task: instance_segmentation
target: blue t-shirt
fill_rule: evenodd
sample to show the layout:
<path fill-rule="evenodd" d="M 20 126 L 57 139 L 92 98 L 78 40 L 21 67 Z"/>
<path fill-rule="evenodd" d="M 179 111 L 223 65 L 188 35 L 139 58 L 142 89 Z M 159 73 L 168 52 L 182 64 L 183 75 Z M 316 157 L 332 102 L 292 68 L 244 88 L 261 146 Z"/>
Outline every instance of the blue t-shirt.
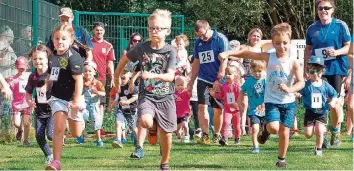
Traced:
<path fill-rule="evenodd" d="M 326 114 L 329 112 L 329 108 L 328 99 L 332 99 L 336 97 L 337 97 L 337 93 L 335 89 L 326 81 L 322 80 L 322 85 L 319 87 L 313 86 L 311 80 L 309 80 L 305 82 L 305 87 L 301 90 L 298 92 L 302 95 L 304 108 L 312 111 L 317 114 Z M 312 108 L 312 105 L 316 105 L 315 102 L 320 103 L 320 107 Z M 317 94 L 318 96 L 315 95 Z M 322 98 L 320 99 L 317 98 Z"/>
<path fill-rule="evenodd" d="M 331 24 L 323 25 L 319 20 L 314 23 L 310 25 L 306 33 L 306 44 L 312 46 L 312 55 L 321 56 L 325 58 L 326 71 L 324 75 L 340 75 L 347 76 L 348 64 L 346 55 L 341 55 L 337 57 L 330 57 L 324 54 L 324 49 L 329 49 L 333 48 L 336 50 L 342 48 L 345 43 L 350 41 L 350 33 L 346 23 L 338 19 L 333 18 Z"/>
<path fill-rule="evenodd" d="M 247 94 L 248 98 L 249 108 L 247 112 L 248 116 L 251 116 L 256 114 L 257 113 L 261 112 L 259 105 L 261 105 L 264 103 L 265 83 L 265 77 L 258 80 L 257 80 L 252 76 L 251 75 L 241 87 L 241 91 L 246 94 Z"/>
<path fill-rule="evenodd" d="M 198 79 L 212 84 L 216 79 L 219 71 L 220 64 L 221 64 L 218 58 L 219 54 L 223 52 L 227 51 L 228 45 L 228 40 L 223 34 L 219 33 L 214 29 L 212 29 L 214 32 L 211 39 L 208 41 L 204 41 L 199 38 L 195 40 L 194 49 L 194 56 L 195 58 L 200 60 L 200 67 L 198 75 Z"/>

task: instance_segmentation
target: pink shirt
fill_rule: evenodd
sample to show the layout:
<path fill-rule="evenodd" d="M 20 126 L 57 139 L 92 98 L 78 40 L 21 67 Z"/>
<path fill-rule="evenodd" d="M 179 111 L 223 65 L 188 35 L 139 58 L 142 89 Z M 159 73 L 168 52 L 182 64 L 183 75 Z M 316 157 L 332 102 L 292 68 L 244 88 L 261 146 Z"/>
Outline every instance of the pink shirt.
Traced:
<path fill-rule="evenodd" d="M 216 98 L 223 99 L 224 109 L 224 113 L 235 113 L 240 110 L 239 109 L 237 103 L 238 98 L 240 91 L 240 85 L 239 87 L 238 83 L 228 84 L 229 83 L 224 83 L 221 87 L 220 92 L 216 93 L 215 96 Z M 230 105 L 234 103 L 236 104 L 236 108 Z"/>
<path fill-rule="evenodd" d="M 188 91 L 185 90 L 181 92 L 178 92 L 176 89 L 175 93 L 175 97 L 176 109 L 177 118 L 181 118 L 187 115 L 191 115 L 190 114 L 189 102 L 191 97 L 188 92 Z"/>
<path fill-rule="evenodd" d="M 105 40 L 102 41 L 104 42 L 98 42 L 92 38 L 92 42 L 94 46 L 94 47 L 92 50 L 93 57 L 93 61 L 97 64 L 97 71 L 99 75 L 98 80 L 106 80 L 106 74 L 108 66 L 107 67 L 107 62 L 110 61 L 114 61 L 115 59 L 113 45 Z"/>
<path fill-rule="evenodd" d="M 26 97 L 25 86 L 27 85 L 28 77 L 27 77 L 24 75 L 23 75 L 19 77 L 18 75 L 13 75 L 15 76 L 10 77 L 8 81 L 9 83 L 10 89 L 12 90 L 13 96 L 12 104 L 12 108 L 16 110 L 21 110 L 29 107 L 29 106 L 26 101 Z M 20 89 L 20 84 L 22 85 L 23 89 L 21 90 Z M 23 91 L 21 92 L 19 91 Z"/>

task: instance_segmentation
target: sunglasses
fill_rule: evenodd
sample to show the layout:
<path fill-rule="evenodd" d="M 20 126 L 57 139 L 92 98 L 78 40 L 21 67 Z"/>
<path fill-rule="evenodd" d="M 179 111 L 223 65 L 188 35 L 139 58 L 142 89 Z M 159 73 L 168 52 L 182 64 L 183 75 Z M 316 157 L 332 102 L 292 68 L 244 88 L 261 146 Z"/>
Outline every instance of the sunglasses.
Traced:
<path fill-rule="evenodd" d="M 327 11 L 333 8 L 334 7 L 323 6 L 325 7 L 318 7 L 318 11 L 326 10 Z"/>
<path fill-rule="evenodd" d="M 311 75 L 313 75 L 320 72 L 320 70 L 312 69 L 310 69 L 308 73 Z"/>
<path fill-rule="evenodd" d="M 141 40 L 133 39 L 132 42 L 137 43 L 141 42 Z"/>

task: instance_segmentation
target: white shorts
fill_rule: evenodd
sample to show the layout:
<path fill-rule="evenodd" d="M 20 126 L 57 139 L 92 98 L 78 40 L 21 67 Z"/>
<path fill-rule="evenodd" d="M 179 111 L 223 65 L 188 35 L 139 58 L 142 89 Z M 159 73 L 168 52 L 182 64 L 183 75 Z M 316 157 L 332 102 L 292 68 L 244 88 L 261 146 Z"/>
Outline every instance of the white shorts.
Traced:
<path fill-rule="evenodd" d="M 75 115 L 73 115 L 71 114 L 71 110 L 68 106 L 69 102 L 55 97 L 53 96 L 52 95 L 50 99 L 48 99 L 48 103 L 50 106 L 52 110 L 52 114 L 53 116 L 56 112 L 61 111 L 67 113 L 68 115 L 67 117 L 71 119 L 71 120 L 78 121 L 84 121 L 83 116 L 83 112 L 85 108 L 86 105 L 84 101 L 80 104 L 80 108 L 79 112 Z"/>

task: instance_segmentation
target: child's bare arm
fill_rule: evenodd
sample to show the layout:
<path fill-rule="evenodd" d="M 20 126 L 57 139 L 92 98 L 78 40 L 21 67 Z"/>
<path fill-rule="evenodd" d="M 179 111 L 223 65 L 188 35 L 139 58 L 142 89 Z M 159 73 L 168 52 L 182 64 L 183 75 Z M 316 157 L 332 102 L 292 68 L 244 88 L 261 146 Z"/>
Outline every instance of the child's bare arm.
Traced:
<path fill-rule="evenodd" d="M 236 56 L 242 58 L 257 60 L 263 60 L 267 62 L 268 64 L 269 57 L 269 53 L 264 52 L 258 53 L 247 50 L 241 50 L 239 51 L 232 51 L 224 52 L 219 54 L 219 59 L 222 60 L 229 58 L 229 56 Z"/>
<path fill-rule="evenodd" d="M 75 87 L 73 99 L 73 102 L 77 104 L 82 100 L 81 96 L 83 91 L 83 78 L 82 74 L 77 74 L 79 75 L 72 75 L 72 76 L 75 81 Z"/>
<path fill-rule="evenodd" d="M 165 82 L 172 82 L 174 79 L 175 70 L 173 69 L 167 69 L 167 72 L 163 74 L 161 74 L 151 73 L 147 71 L 143 71 L 142 74 L 142 79 L 146 80 L 149 79 L 157 79 L 161 80 Z"/>

